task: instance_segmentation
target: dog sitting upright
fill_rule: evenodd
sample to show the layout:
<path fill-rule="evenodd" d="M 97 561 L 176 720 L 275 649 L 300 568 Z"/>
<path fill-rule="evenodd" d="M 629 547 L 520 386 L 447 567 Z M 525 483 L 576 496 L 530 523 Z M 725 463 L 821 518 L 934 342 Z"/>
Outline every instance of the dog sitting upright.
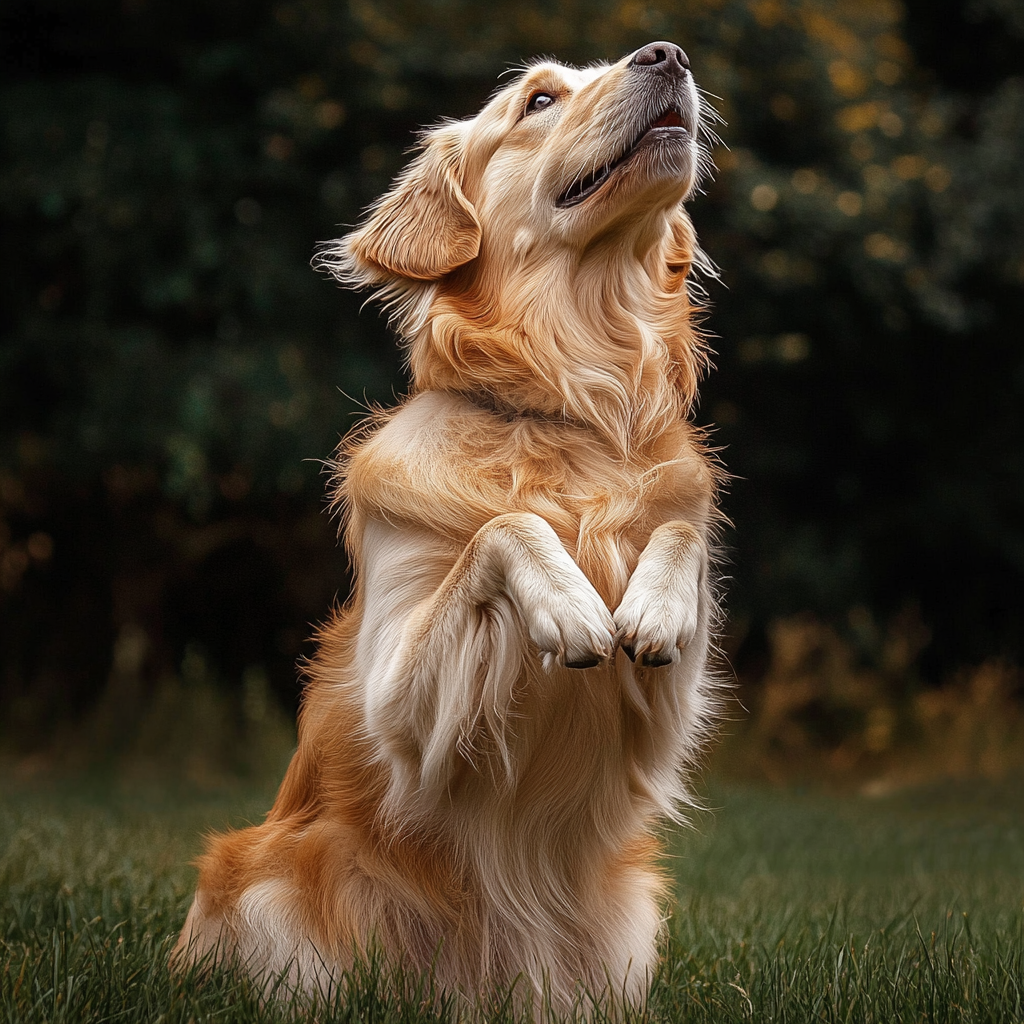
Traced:
<path fill-rule="evenodd" d="M 472 999 L 515 984 L 519 1000 L 564 1011 L 583 994 L 641 1003 L 655 964 L 666 890 L 653 829 L 688 801 L 686 778 L 712 726 L 718 704 L 707 651 L 717 612 L 709 572 L 719 474 L 689 416 L 705 357 L 685 279 L 700 252 L 682 204 L 702 171 L 701 106 L 685 54 L 673 43 L 657 41 L 612 64 L 579 69 L 538 62 L 497 93 L 477 116 L 426 132 L 420 152 L 356 231 L 324 248 L 320 263 L 346 285 L 371 288 L 387 303 L 409 347 L 412 393 L 398 408 L 377 414 L 342 444 L 335 486 L 356 578 L 352 599 L 322 630 L 304 694 L 297 750 L 266 823 L 211 839 L 175 957 L 184 964 L 211 953 L 267 980 L 284 971 L 301 988 L 321 987 L 371 949 Z"/>

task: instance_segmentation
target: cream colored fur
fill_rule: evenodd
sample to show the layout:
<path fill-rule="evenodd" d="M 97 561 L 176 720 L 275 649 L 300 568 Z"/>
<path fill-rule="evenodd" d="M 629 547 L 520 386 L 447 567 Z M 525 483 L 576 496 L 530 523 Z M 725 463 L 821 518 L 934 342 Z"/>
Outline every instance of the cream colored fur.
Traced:
<path fill-rule="evenodd" d="M 264 825 L 214 838 L 200 861 L 199 888 L 175 954 L 180 964 L 211 954 L 240 963 L 258 978 L 285 971 L 300 987 L 322 987 L 372 948 L 474 999 L 513 984 L 522 1004 L 565 1010 L 586 991 L 615 1005 L 642 1003 L 653 970 L 666 895 L 653 830 L 691 800 L 685 780 L 710 732 L 717 706 L 707 657 L 717 610 L 709 572 L 719 474 L 688 418 L 705 358 L 685 280 L 700 251 L 681 203 L 701 172 L 700 107 L 690 74 L 664 75 L 627 58 L 614 65 L 578 70 L 541 62 L 497 93 L 477 117 L 427 132 L 420 153 L 357 230 L 326 249 L 321 263 L 347 284 L 376 288 L 409 345 L 413 392 L 397 409 L 377 414 L 342 446 L 336 484 L 356 580 L 352 599 L 321 632 L 319 654 L 309 669 L 295 757 Z M 605 180 L 575 203 L 570 188 L 625 154 Z M 678 115 L 647 132 L 667 108 Z"/>

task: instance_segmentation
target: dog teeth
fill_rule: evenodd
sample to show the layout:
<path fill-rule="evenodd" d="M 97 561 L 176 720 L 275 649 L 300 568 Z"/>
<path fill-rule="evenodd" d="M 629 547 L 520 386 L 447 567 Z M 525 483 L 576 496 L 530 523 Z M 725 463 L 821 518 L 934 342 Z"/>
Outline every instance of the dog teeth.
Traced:
<path fill-rule="evenodd" d="M 562 208 L 578 204 L 598 188 L 614 169 L 631 155 L 641 141 L 652 129 L 666 127 L 680 130 L 687 135 L 691 134 L 676 110 L 670 109 L 641 131 L 623 152 L 596 172 L 573 183 L 556 201 L 556 205 Z"/>
<path fill-rule="evenodd" d="M 585 198 L 598 187 L 610 173 L 615 163 L 610 163 L 605 165 L 598 171 L 577 182 L 566 191 L 559 199 L 558 205 L 563 206 L 573 205 Z"/>

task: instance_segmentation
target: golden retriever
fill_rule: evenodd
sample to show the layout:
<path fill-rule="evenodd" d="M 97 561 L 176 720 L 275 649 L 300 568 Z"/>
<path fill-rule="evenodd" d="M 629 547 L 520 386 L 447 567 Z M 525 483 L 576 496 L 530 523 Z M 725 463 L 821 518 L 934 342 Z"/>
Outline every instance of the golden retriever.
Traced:
<path fill-rule="evenodd" d="M 690 801 L 687 777 L 715 719 L 717 686 L 707 658 L 717 610 L 709 571 L 720 473 L 689 417 L 706 358 L 687 284 L 688 270 L 701 256 L 683 204 L 702 172 L 701 103 L 683 50 L 657 41 L 614 63 L 578 70 L 547 61 L 530 66 L 472 118 L 427 131 L 419 153 L 357 229 L 323 250 L 320 263 L 346 284 L 376 289 L 408 343 L 412 394 L 395 409 L 379 413 L 342 444 L 335 486 L 355 575 L 354 595 L 319 634 L 319 652 L 308 668 L 296 753 L 265 823 L 211 839 L 175 957 L 182 964 L 208 956 L 233 960 L 265 982 L 282 973 L 302 989 L 322 987 L 374 950 L 470 999 L 514 985 L 520 1004 L 563 1011 L 585 997 L 641 1004 L 656 960 L 666 890 L 654 830 Z"/>

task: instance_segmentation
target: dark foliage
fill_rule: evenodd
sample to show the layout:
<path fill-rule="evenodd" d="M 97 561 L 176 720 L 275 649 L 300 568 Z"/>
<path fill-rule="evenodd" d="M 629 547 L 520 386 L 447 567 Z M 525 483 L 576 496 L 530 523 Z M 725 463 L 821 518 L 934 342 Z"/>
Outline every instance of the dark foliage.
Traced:
<path fill-rule="evenodd" d="M 400 353 L 377 317 L 308 269 L 314 243 L 333 235 L 387 185 L 419 125 L 476 111 L 504 68 L 539 52 L 578 62 L 615 57 L 652 38 L 678 38 L 729 123 L 718 178 L 691 207 L 705 246 L 723 269 L 723 286 L 709 282 L 718 369 L 707 382 L 700 418 L 715 425 L 733 473 L 730 600 L 741 666 L 754 673 L 765 628 L 777 616 L 805 610 L 838 624 L 917 611 L 932 636 L 919 665 L 927 680 L 993 656 L 1021 658 L 1024 593 L 1024 241 L 1024 12 L 1018 0 L 862 0 L 846 5 L 760 0 L 658 6 L 627 2 L 483 5 L 456 0 L 331 3 L 327 0 L 202 4 L 189 0 L 10 0 L 0 18 L 0 515 L 0 697 L 19 743 L 43 741 L 57 721 L 85 714 L 120 678 L 134 679 L 126 716 L 195 650 L 227 688 L 258 667 L 286 702 L 297 696 L 294 668 L 311 625 L 346 588 L 346 564 L 323 506 L 320 466 L 365 400 L 387 401 L 403 387 Z"/>

